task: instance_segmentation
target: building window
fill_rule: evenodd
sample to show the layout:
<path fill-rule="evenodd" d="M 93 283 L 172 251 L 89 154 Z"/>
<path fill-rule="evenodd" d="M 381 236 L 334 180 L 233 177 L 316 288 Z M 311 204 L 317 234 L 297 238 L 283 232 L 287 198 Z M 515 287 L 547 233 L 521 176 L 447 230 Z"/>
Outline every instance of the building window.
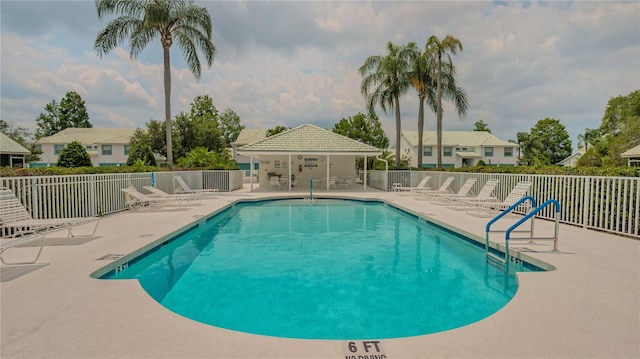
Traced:
<path fill-rule="evenodd" d="M 42 145 L 40 144 L 35 144 L 35 149 L 38 151 L 42 152 Z"/>
<path fill-rule="evenodd" d="M 484 156 L 487 157 L 493 157 L 493 147 L 485 147 L 484 150 Z"/>
<path fill-rule="evenodd" d="M 443 156 L 446 157 L 451 157 L 452 155 L 452 147 L 443 147 Z"/>
<path fill-rule="evenodd" d="M 112 145 L 102 145 L 102 155 L 112 155 Z"/>
<path fill-rule="evenodd" d="M 504 150 L 504 157 L 513 157 L 513 148 L 511 147 L 505 147 Z"/>
<path fill-rule="evenodd" d="M 425 157 L 429 157 L 433 156 L 433 150 L 432 146 L 427 146 L 429 147 L 423 147 L 423 156 Z"/>
<path fill-rule="evenodd" d="M 130 147 L 132 146 L 128 145 L 124 145 L 124 155 L 128 156 L 130 152 Z"/>
<path fill-rule="evenodd" d="M 54 155 L 58 155 L 64 149 L 65 145 L 63 144 L 54 144 Z"/>

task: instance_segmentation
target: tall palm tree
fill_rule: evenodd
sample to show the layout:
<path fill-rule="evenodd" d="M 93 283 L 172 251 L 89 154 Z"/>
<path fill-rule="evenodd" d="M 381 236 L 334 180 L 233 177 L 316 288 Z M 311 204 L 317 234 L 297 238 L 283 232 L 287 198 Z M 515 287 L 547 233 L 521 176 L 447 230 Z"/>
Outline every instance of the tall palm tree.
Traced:
<path fill-rule="evenodd" d="M 422 52 L 414 45 L 411 50 L 412 54 L 411 84 L 418 94 L 419 102 L 418 125 L 418 159 L 417 164 L 418 168 L 422 167 L 423 148 L 422 150 L 424 124 L 424 106 L 425 100 L 432 111 L 437 114 L 437 106 L 436 91 L 437 87 L 436 78 L 436 68 L 434 60 L 426 50 Z M 464 115 L 468 106 L 468 100 L 464 89 L 457 86 L 455 78 L 455 69 L 452 65 L 447 71 L 442 72 L 442 91 L 443 97 L 453 100 L 460 115 Z"/>
<path fill-rule="evenodd" d="M 443 89 L 443 85 L 446 81 L 445 77 L 447 76 L 451 79 L 454 79 L 455 71 L 449 52 L 454 55 L 459 51 L 463 50 L 460 40 L 448 34 L 444 39 L 440 40 L 437 36 L 430 36 L 426 42 L 425 51 L 431 59 L 435 68 L 436 90 L 436 106 L 437 128 L 437 166 L 442 167 L 442 116 L 443 112 L 442 107 Z M 468 100 L 463 90 L 456 95 L 452 99 L 455 103 L 458 112 L 460 116 L 465 116 L 468 106 Z M 442 62 L 445 55 L 448 61 Z"/>
<path fill-rule="evenodd" d="M 121 42 L 129 39 L 130 55 L 132 59 L 136 58 L 151 40 L 159 38 L 163 48 L 164 66 L 165 116 L 167 151 L 167 161 L 169 165 L 173 166 L 173 155 L 171 129 L 171 115 L 170 96 L 171 92 L 170 49 L 175 40 L 182 51 L 188 66 L 197 81 L 201 75 L 201 63 L 197 52 L 198 48 L 205 57 L 208 68 L 212 65 L 215 53 L 215 48 L 211 40 L 212 30 L 211 18 L 206 8 L 195 6 L 192 0 L 96 0 L 97 13 L 100 19 L 109 14 L 121 15 L 109 22 L 105 28 L 98 33 L 95 43 L 94 49 L 100 57 L 114 49 Z"/>
<path fill-rule="evenodd" d="M 411 43 L 406 46 L 393 44 L 392 42 L 387 42 L 387 56 L 376 55 L 368 57 L 360 68 L 359 71 L 363 79 L 361 85 L 361 92 L 366 99 L 369 113 L 373 113 L 375 105 L 379 104 L 386 114 L 388 107 L 395 113 L 396 125 L 396 146 L 395 164 L 396 168 L 400 166 L 400 144 L 401 122 L 399 97 L 407 92 L 411 85 L 409 75 L 410 75 Z M 370 92 L 371 87 L 374 87 L 373 92 Z"/>
<path fill-rule="evenodd" d="M 433 69 L 431 65 L 431 60 L 426 53 L 422 53 L 414 43 L 410 48 L 412 56 L 411 67 L 412 65 L 410 78 L 411 84 L 418 94 L 419 101 L 418 124 L 418 148 L 417 167 L 422 168 L 423 149 L 422 149 L 424 125 L 424 103 L 426 99 L 431 109 L 435 109 L 436 104 L 435 99 L 435 93 L 433 84 L 435 83 L 434 79 L 432 75 Z"/>

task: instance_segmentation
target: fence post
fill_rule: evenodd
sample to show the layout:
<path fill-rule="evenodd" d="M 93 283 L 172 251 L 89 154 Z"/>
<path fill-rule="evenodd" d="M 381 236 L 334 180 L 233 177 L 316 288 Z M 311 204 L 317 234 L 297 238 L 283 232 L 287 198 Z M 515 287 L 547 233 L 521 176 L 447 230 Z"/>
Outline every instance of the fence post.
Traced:
<path fill-rule="evenodd" d="M 587 177 L 584 181 L 583 195 L 582 202 L 583 206 L 582 221 L 582 227 L 586 229 L 588 226 L 587 227 L 588 218 L 590 203 L 589 198 L 590 190 L 589 190 L 591 183 L 591 178 Z"/>

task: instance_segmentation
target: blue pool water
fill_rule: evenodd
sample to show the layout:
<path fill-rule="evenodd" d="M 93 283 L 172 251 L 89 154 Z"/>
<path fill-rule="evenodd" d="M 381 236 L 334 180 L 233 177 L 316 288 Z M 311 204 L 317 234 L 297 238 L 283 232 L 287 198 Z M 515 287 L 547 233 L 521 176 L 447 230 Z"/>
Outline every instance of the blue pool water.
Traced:
<path fill-rule="evenodd" d="M 483 248 L 450 231 L 424 221 L 384 203 L 343 200 L 319 200 L 312 205 L 303 200 L 278 200 L 237 204 L 127 264 L 126 269 L 102 276 L 109 279 L 137 279 L 152 297 L 171 311 L 200 322 L 237 331 L 280 337 L 318 339 L 354 339 L 406 337 L 443 331 L 476 322 L 498 311 L 512 298 L 518 288 L 515 276 L 487 264 Z M 519 267 L 515 270 L 530 270 Z"/>

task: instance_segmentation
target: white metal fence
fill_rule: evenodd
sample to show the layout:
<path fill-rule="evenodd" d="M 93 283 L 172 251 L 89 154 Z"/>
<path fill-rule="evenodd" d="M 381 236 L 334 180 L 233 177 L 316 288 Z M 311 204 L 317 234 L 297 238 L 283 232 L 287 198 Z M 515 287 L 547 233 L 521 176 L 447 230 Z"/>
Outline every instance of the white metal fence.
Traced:
<path fill-rule="evenodd" d="M 495 192 L 497 198 L 504 199 L 515 185 L 520 181 L 531 181 L 533 184 L 529 192 L 536 200 L 539 205 L 549 199 L 557 199 L 561 205 L 560 222 L 640 238 L 640 177 L 609 177 L 518 174 L 473 173 L 429 171 L 370 171 L 369 176 L 369 186 L 379 189 L 389 191 L 393 183 L 400 183 L 404 186 L 416 186 L 426 175 L 433 176 L 429 182 L 431 188 L 437 188 L 448 176 L 456 178 L 451 187 L 455 192 L 469 178 L 477 178 L 474 188 L 476 194 L 489 178 L 495 178 L 500 180 Z M 547 207 L 538 214 L 541 218 L 553 219 L 554 207 Z"/>
<path fill-rule="evenodd" d="M 221 191 L 232 191 L 243 187 L 243 171 L 236 171 L 193 171 L 142 173 L 99 174 L 79 175 L 40 176 L 0 178 L 0 187 L 12 189 L 34 218 L 39 219 L 93 216 L 121 211 L 127 209 L 124 194 L 120 189 L 132 185 L 143 193 L 142 186 L 154 185 L 167 193 L 175 193 L 175 175 L 180 175 L 192 189 L 217 189 Z"/>

